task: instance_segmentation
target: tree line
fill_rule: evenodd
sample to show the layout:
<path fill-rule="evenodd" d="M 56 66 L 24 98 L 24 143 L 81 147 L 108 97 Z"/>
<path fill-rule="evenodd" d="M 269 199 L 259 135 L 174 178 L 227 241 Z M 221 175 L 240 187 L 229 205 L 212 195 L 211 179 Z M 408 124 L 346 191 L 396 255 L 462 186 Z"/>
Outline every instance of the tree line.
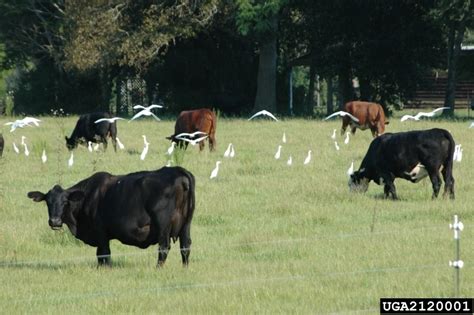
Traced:
<path fill-rule="evenodd" d="M 72 114 L 101 109 L 126 114 L 129 110 L 129 104 L 162 102 L 173 112 L 187 108 L 212 107 L 229 114 L 242 114 L 264 109 L 288 115 L 292 100 L 294 105 L 292 114 L 307 116 L 314 115 L 318 104 L 329 112 L 347 101 L 357 99 L 380 102 L 386 109 L 399 106 L 411 98 L 422 79 L 434 69 L 447 69 L 448 77 L 445 105 L 454 109 L 454 94 L 458 61 L 465 32 L 474 26 L 474 1 L 468 0 L 396 0 L 164 0 L 158 1 L 104 0 L 0 0 L 0 66 L 5 88 L 0 88 L 0 103 L 17 113 L 44 113 L 61 108 Z"/>

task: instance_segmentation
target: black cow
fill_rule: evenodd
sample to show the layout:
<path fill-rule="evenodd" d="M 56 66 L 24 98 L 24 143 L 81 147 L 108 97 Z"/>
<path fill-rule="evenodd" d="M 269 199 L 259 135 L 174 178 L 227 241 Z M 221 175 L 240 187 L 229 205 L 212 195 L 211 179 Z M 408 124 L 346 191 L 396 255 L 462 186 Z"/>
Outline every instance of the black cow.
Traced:
<path fill-rule="evenodd" d="M 430 130 L 383 134 L 372 141 L 358 171 L 351 175 L 349 185 L 351 191 L 366 191 L 371 180 L 379 184 L 384 184 L 384 193 L 386 198 L 391 194 L 393 199 L 398 199 L 394 183 L 395 178 L 403 178 L 415 183 L 428 175 L 432 183 L 433 191 L 432 199 L 437 197 L 441 186 L 441 182 L 439 172 L 441 171 L 445 184 L 444 196 L 449 193 L 451 199 L 454 199 L 454 179 L 452 175 L 453 159 L 455 144 L 451 134 L 443 129 L 430 129 Z"/>
<path fill-rule="evenodd" d="M 57 185 L 45 194 L 38 191 L 29 192 L 27 196 L 37 202 L 46 200 L 49 216 L 49 224 L 52 229 L 60 229 L 64 222 L 75 237 L 92 246 L 97 247 L 97 256 L 99 265 L 110 265 L 110 253 L 109 241 L 115 238 L 125 244 L 144 248 L 159 243 L 158 266 L 164 265 L 170 246 L 170 238 L 174 241 L 179 237 L 183 265 L 188 266 L 191 242 L 190 230 L 195 204 L 195 180 L 193 175 L 182 167 L 164 167 L 157 171 L 145 171 L 119 176 L 114 176 L 105 172 L 98 172 L 65 190 Z"/>
<path fill-rule="evenodd" d="M 103 112 L 96 113 L 92 113 L 81 115 L 69 139 L 66 135 L 66 145 L 69 150 L 75 149 L 79 143 L 86 145 L 89 141 L 95 143 L 103 143 L 105 149 L 107 149 L 108 142 L 107 141 L 107 136 L 111 137 L 114 149 L 116 152 L 116 141 L 117 131 L 116 122 L 111 123 L 107 121 L 104 121 L 96 124 L 95 121 L 102 118 L 109 118 L 113 117 L 109 113 Z"/>
<path fill-rule="evenodd" d="M 4 146 L 4 139 L 2 134 L 0 132 L 0 157 L 2 157 Z"/>

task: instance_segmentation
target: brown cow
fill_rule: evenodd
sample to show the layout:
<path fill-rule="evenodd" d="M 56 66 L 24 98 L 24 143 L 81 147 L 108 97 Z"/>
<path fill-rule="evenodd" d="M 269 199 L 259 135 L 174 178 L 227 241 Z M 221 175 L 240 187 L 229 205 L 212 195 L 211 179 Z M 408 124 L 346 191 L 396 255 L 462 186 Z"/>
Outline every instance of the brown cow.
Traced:
<path fill-rule="evenodd" d="M 374 137 L 384 133 L 385 129 L 385 125 L 389 123 L 388 121 L 385 121 L 385 116 L 384 111 L 381 105 L 374 103 L 359 101 L 354 101 L 346 103 L 345 107 L 345 111 L 349 113 L 359 119 L 359 122 L 356 122 L 348 116 L 343 116 L 343 122 L 341 130 L 341 135 L 345 133 L 346 127 L 350 125 L 352 134 L 354 134 L 357 128 L 363 130 L 370 128 Z"/>
<path fill-rule="evenodd" d="M 176 142 L 178 146 L 187 148 L 188 143 L 175 137 L 182 133 L 193 133 L 199 131 L 206 133 L 208 135 L 210 152 L 211 151 L 215 150 L 216 144 L 215 136 L 217 119 L 215 114 L 212 110 L 205 109 L 199 109 L 186 111 L 182 111 L 179 115 L 175 124 L 175 133 L 166 139 Z M 204 147 L 204 141 L 199 141 L 199 149 L 202 151 Z M 200 135 L 198 135 L 190 139 L 200 138 Z"/>

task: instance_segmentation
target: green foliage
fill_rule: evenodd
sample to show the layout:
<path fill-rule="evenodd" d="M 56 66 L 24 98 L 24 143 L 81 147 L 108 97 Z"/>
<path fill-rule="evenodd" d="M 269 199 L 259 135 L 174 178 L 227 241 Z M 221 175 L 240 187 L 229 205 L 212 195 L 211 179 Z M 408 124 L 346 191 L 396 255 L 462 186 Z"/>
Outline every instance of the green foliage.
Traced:
<path fill-rule="evenodd" d="M 273 16 L 277 15 L 283 6 L 287 4 L 288 0 L 272 0 L 268 1 L 260 0 L 237 0 L 238 13 L 237 11 L 236 21 L 239 32 L 247 36 L 249 33 L 264 34 L 270 31 L 274 31 L 268 20 Z"/>

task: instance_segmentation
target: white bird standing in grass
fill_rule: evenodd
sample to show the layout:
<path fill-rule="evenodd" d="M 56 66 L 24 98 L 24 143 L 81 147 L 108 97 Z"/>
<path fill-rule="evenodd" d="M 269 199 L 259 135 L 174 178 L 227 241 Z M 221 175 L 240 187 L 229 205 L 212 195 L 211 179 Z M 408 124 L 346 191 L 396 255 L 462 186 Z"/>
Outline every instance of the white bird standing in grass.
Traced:
<path fill-rule="evenodd" d="M 353 120 L 357 122 L 359 122 L 359 119 L 347 112 L 343 111 L 338 111 L 326 117 L 324 120 L 327 120 L 335 116 L 347 116 L 351 118 Z"/>
<path fill-rule="evenodd" d="M 14 141 L 13 144 L 13 149 L 17 155 L 18 154 L 20 153 L 20 152 L 16 144 L 15 143 Z"/>
<path fill-rule="evenodd" d="M 225 152 L 224 153 L 224 157 L 226 158 L 230 156 L 231 149 L 232 147 L 232 143 L 229 143 L 229 144 Z"/>
<path fill-rule="evenodd" d="M 420 112 L 418 113 L 414 116 L 410 115 L 406 115 L 402 116 L 401 120 L 399 121 L 403 122 L 409 119 L 412 119 L 416 121 L 420 120 L 421 117 L 432 117 L 434 116 L 436 112 L 446 110 L 444 109 L 449 109 L 449 107 L 441 107 L 436 109 L 431 112 Z"/>
<path fill-rule="evenodd" d="M 92 143 L 91 141 L 88 141 L 88 150 L 89 152 L 93 152 Z"/>
<path fill-rule="evenodd" d="M 99 149 L 99 143 L 97 143 L 95 144 L 93 149 L 95 150 L 93 151 L 98 151 Z"/>
<path fill-rule="evenodd" d="M 263 111 L 260 111 L 256 113 L 247 120 L 249 121 L 258 116 L 265 115 L 263 116 L 267 116 L 271 118 L 276 121 L 278 121 L 278 119 L 271 113 L 266 110 L 261 110 Z"/>
<path fill-rule="evenodd" d="M 210 177 L 210 179 L 216 178 L 218 174 L 219 169 L 219 165 L 221 162 L 222 161 L 217 161 L 216 164 L 215 168 L 212 171 Z"/>
<path fill-rule="evenodd" d="M 333 129 L 333 132 L 331 136 L 331 139 L 335 140 L 336 138 L 336 129 Z"/>
<path fill-rule="evenodd" d="M 274 156 L 275 159 L 279 159 L 281 154 L 281 150 L 282 146 L 280 145 L 279 145 L 276 152 Z"/>
<path fill-rule="evenodd" d="M 282 138 L 282 142 L 285 143 L 286 143 L 287 139 L 286 141 L 286 134 L 284 131 Z"/>
<path fill-rule="evenodd" d="M 167 150 L 167 155 L 172 155 L 173 152 L 176 145 L 176 142 L 172 141 L 170 146 Z"/>
<path fill-rule="evenodd" d="M 150 116 L 154 117 L 157 121 L 161 121 L 160 120 L 155 114 L 151 112 L 152 109 L 157 108 L 163 108 L 163 106 L 154 104 L 151 105 L 147 107 L 145 107 L 141 105 L 136 105 L 132 108 L 137 109 L 141 109 L 141 111 L 134 115 L 130 121 L 128 122 L 130 122 L 142 116 Z"/>
<path fill-rule="evenodd" d="M 144 160 L 147 154 L 149 148 L 149 144 L 150 144 L 147 140 L 145 135 L 142 135 L 144 142 L 144 148 L 140 156 L 140 159 L 143 160 Z"/>
<path fill-rule="evenodd" d="M 307 155 L 304 161 L 304 165 L 310 164 L 309 163 L 311 160 L 311 155 L 312 151 L 310 150 L 309 150 Z"/>
<path fill-rule="evenodd" d="M 232 143 L 231 150 L 229 157 L 230 155 L 230 158 L 233 158 L 235 155 L 234 145 Z"/>
<path fill-rule="evenodd" d="M 26 137 L 24 136 L 22 136 L 21 139 L 21 145 L 25 146 L 24 147 L 24 152 L 25 156 L 29 156 L 29 151 L 27 145 L 25 141 Z"/>
<path fill-rule="evenodd" d="M 470 126 L 468 127 L 470 128 L 474 128 L 474 122 L 471 122 Z"/>
<path fill-rule="evenodd" d="M 42 162 L 42 163 L 46 163 L 47 159 L 47 158 L 46 154 L 45 149 L 43 149 L 41 158 Z"/>
<path fill-rule="evenodd" d="M 117 136 L 116 139 L 118 145 L 121 150 L 124 150 L 125 148 L 123 144 Z"/>
<path fill-rule="evenodd" d="M 347 145 L 349 142 L 349 136 L 350 132 L 346 132 L 346 137 L 344 141 L 345 142 L 343 143 Z"/>
<path fill-rule="evenodd" d="M 290 166 L 292 165 L 292 156 L 290 155 L 287 162 L 287 165 Z"/>
<path fill-rule="evenodd" d="M 71 154 L 71 155 L 68 161 L 68 166 L 71 167 L 73 166 L 74 162 L 74 156 L 72 151 Z"/>
<path fill-rule="evenodd" d="M 166 165 L 164 166 L 168 167 L 171 167 L 171 160 L 168 160 Z"/>
<path fill-rule="evenodd" d="M 461 162 L 462 158 L 462 153 L 461 144 L 457 145 L 455 145 L 455 148 L 453 156 L 453 161 Z"/>
<path fill-rule="evenodd" d="M 349 176 L 353 174 L 354 172 L 354 161 L 352 161 L 350 166 L 348 170 L 347 171 L 347 175 Z"/>
<path fill-rule="evenodd" d="M 336 141 L 334 142 L 336 150 L 339 151 L 340 149 L 340 148 L 337 142 Z"/>
<path fill-rule="evenodd" d="M 113 123 L 118 120 L 126 120 L 126 119 L 119 117 L 114 117 L 110 118 L 102 118 L 95 121 L 95 124 L 97 124 L 101 122 L 106 122 Z"/>

